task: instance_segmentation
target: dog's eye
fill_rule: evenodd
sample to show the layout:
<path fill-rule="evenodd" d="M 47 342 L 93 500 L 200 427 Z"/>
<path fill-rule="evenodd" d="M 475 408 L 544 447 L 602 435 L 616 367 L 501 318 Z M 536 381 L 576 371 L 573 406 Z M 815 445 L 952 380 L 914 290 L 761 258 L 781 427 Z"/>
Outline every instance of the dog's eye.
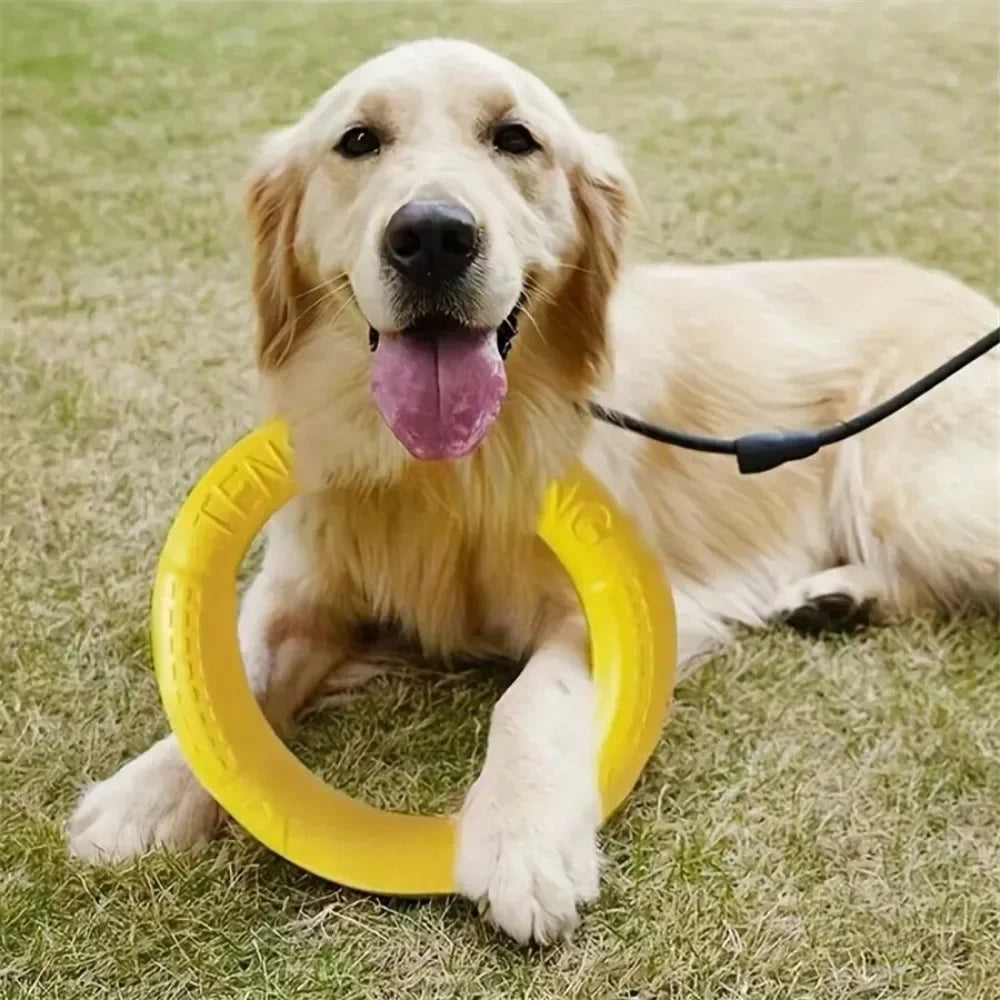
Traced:
<path fill-rule="evenodd" d="M 381 145 L 379 137 L 372 129 L 363 127 L 354 127 L 345 132 L 335 147 L 336 152 L 347 158 L 356 159 L 379 152 Z"/>
<path fill-rule="evenodd" d="M 496 127 L 492 136 L 493 147 L 500 152 L 519 156 L 529 154 L 540 148 L 538 143 L 530 131 L 523 125 L 515 123 L 506 123 Z"/>

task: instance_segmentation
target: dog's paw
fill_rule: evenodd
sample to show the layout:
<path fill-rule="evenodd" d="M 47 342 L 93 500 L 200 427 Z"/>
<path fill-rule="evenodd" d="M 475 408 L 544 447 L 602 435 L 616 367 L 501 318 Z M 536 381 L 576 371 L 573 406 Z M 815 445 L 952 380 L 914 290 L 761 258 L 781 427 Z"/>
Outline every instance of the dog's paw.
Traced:
<path fill-rule="evenodd" d="M 877 615 L 878 580 L 874 574 L 864 566 L 850 565 L 834 568 L 796 582 L 783 590 L 775 601 L 770 618 L 812 636 L 828 632 L 853 632 L 868 626 Z"/>
<path fill-rule="evenodd" d="M 189 848 L 208 838 L 218 823 L 220 812 L 215 802 L 198 783 L 182 758 L 175 742 L 169 737 L 124 766 L 110 778 L 92 786 L 85 791 L 67 825 L 66 832 L 70 855 L 96 863 L 126 860 L 156 848 L 179 850 Z"/>
<path fill-rule="evenodd" d="M 459 892 L 476 902 L 486 919 L 520 943 L 550 944 L 568 936 L 578 923 L 578 907 L 597 898 L 599 888 L 600 856 L 597 844 L 599 813 L 595 794 L 581 798 L 557 793 L 550 796 L 506 794 L 484 775 L 480 777 L 469 793 L 459 821 L 457 873 Z"/>
<path fill-rule="evenodd" d="M 849 594 L 838 593 L 817 595 L 797 607 L 778 614 L 777 620 L 806 635 L 820 635 L 824 633 L 841 633 L 858 631 L 870 625 L 871 602 L 855 603 Z"/>

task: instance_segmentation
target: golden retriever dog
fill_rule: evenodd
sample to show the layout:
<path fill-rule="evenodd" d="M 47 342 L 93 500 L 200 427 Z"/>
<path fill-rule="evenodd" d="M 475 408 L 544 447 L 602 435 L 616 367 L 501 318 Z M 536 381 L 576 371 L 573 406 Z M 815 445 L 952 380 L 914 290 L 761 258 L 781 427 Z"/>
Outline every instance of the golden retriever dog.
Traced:
<path fill-rule="evenodd" d="M 682 662 L 714 648 L 733 624 L 758 626 L 779 618 L 813 630 L 975 605 L 995 612 L 1000 594 L 1000 356 L 989 354 L 904 411 L 854 439 L 764 475 L 741 477 L 731 458 L 680 451 L 594 421 L 581 405 L 589 399 L 673 427 L 724 437 L 766 428 L 818 427 L 855 415 L 923 374 L 999 323 L 996 306 L 948 275 L 893 260 L 819 260 L 712 266 L 630 264 L 624 259 L 632 188 L 612 142 L 583 128 L 541 80 L 499 56 L 465 41 L 427 40 L 403 45 L 360 66 L 327 92 L 299 122 L 267 139 L 249 179 L 248 208 L 256 245 L 252 282 L 258 317 L 256 348 L 268 415 L 281 414 L 291 426 L 302 493 L 270 523 L 264 565 L 245 595 L 238 627 L 246 670 L 267 716 L 283 732 L 311 695 L 351 673 L 370 625 L 391 626 L 430 657 L 503 656 L 526 664 L 494 708 L 485 763 L 460 812 L 457 880 L 462 892 L 517 941 L 551 942 L 569 932 L 599 885 L 595 712 L 583 622 L 570 586 L 534 531 L 543 486 L 580 459 L 610 488 L 658 553 L 675 590 Z M 207 837 L 219 814 L 168 737 L 84 795 L 68 827 L 71 852 L 89 859 L 124 859 L 155 847 L 184 848 Z"/>

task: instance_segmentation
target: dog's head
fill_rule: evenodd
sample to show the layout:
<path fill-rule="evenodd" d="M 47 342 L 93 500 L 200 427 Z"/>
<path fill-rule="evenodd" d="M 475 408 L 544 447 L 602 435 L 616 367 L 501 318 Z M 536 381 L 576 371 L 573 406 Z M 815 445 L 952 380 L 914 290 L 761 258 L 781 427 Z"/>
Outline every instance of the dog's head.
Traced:
<path fill-rule="evenodd" d="M 256 238 L 254 292 L 259 316 L 258 362 L 297 438 L 319 448 L 325 477 L 391 478 L 412 459 L 460 459 L 508 427 L 556 419 L 552 407 L 583 401 L 605 362 L 605 310 L 617 273 L 628 205 L 626 176 L 611 143 L 579 126 L 559 99 L 535 77 L 499 56 L 465 42 L 437 40 L 406 44 L 360 66 L 327 92 L 301 121 L 267 140 L 249 185 L 248 207 Z"/>

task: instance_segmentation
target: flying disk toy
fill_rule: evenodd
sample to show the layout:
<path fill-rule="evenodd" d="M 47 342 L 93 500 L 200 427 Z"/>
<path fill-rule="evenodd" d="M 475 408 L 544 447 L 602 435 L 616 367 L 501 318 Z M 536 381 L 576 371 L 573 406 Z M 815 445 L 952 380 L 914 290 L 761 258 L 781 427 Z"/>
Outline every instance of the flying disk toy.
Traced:
<path fill-rule="evenodd" d="M 455 892 L 456 823 L 454 817 L 410 815 L 381 810 L 339 792 L 311 773 L 277 737 L 248 687 L 237 641 L 237 573 L 247 550 L 268 519 L 296 494 L 287 425 L 277 420 L 249 434 L 225 453 L 196 485 L 173 523 L 160 559 L 153 593 L 152 642 L 157 679 L 166 712 L 183 754 L 200 782 L 235 820 L 267 847 L 300 867 L 336 883 L 383 895 L 426 896 Z M 600 484 L 581 467 L 546 489 L 537 531 L 571 576 L 587 620 L 591 662 L 599 716 L 599 780 L 605 818 L 614 812 L 631 791 L 656 744 L 670 702 L 676 662 L 676 633 L 673 603 L 662 570 L 635 528 Z"/>

